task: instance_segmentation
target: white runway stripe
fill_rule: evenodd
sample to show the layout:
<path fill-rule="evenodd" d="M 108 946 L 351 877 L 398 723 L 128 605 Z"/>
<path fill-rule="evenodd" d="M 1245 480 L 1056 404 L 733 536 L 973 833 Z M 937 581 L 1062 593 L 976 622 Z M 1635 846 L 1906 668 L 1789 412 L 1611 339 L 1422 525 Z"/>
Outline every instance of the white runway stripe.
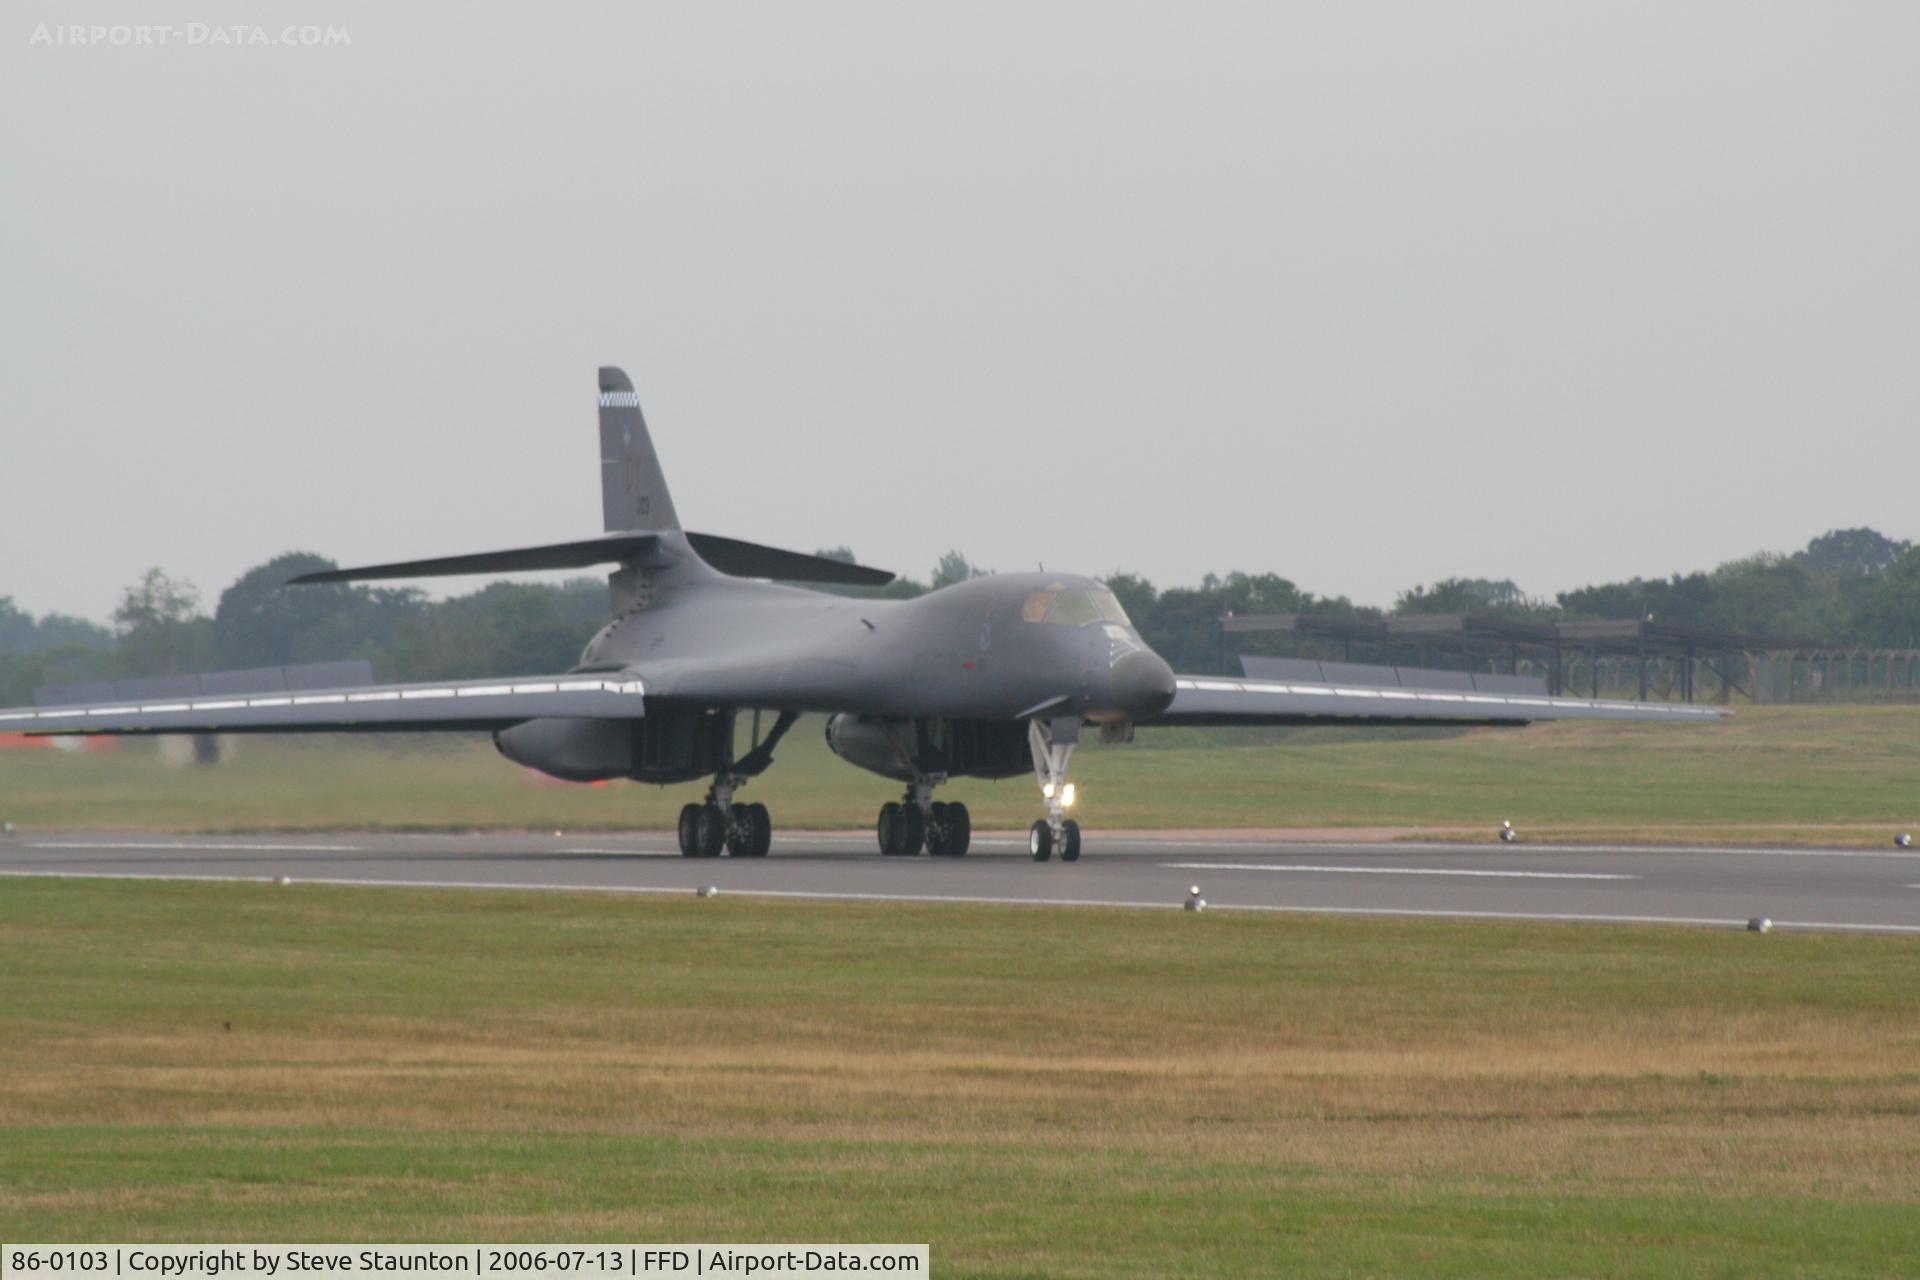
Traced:
<path fill-rule="evenodd" d="M 1640 876 L 1629 874 L 1570 872 L 1519 871 L 1455 868 L 1422 868 L 1293 864 L 1222 863 L 1176 863 L 1159 864 L 1172 869 L 1391 875 L 1606 881 L 1638 880 Z"/>
<path fill-rule="evenodd" d="M 552 852 L 565 855 L 616 855 L 630 857 L 668 858 L 681 856 L 678 851 L 653 848 L 569 847 L 562 847 Z"/>
<path fill-rule="evenodd" d="M 1274 913 L 1541 922 L 1681 925 L 1746 928 L 1747 919 L 1646 915 L 1309 906 L 1210 902 L 1210 909 Z M 872 893 L 743 889 L 723 887 L 724 895 L 781 899 L 944 903 L 951 904 L 1180 910 L 1180 902 L 946 895 L 896 895 Z M 563 885 L 504 882 L 445 883 L 429 881 L 294 877 L 292 883 L 323 886 L 452 890 L 533 891 L 692 896 L 694 890 L 685 886 L 625 886 Z M 0 877 L 23 878 L 129 880 L 272 885 L 275 878 L 255 876 L 132 874 L 100 872 L 33 871 L 0 869 Z M 1774 928 L 1920 935 L 1920 925 L 1774 920 Z"/>
<path fill-rule="evenodd" d="M 365 852 L 365 847 L 354 845 L 215 842 L 30 842 L 25 847 L 33 849 L 109 851 L 115 850 L 168 851 L 307 852 Z"/>

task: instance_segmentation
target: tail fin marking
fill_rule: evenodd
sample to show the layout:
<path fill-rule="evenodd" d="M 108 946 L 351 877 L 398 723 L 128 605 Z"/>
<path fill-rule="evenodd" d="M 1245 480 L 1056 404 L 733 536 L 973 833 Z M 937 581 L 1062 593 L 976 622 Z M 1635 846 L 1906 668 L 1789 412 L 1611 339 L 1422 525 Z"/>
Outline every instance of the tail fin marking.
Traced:
<path fill-rule="evenodd" d="M 603 367 L 599 371 L 599 420 L 602 474 L 604 529 L 609 532 L 658 532 L 679 529 L 677 516 L 633 386 L 627 375 L 619 368 Z"/>

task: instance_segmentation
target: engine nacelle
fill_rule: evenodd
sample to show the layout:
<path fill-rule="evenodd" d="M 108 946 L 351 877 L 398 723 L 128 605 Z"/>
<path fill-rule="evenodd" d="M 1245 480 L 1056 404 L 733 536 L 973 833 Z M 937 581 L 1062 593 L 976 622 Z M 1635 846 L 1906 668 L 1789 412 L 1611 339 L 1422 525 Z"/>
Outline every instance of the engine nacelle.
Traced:
<path fill-rule="evenodd" d="M 830 717 L 826 724 L 826 740 L 831 750 L 841 758 L 863 769 L 900 781 L 912 781 L 914 771 L 911 760 L 901 749 L 901 744 L 913 744 L 915 736 L 912 722 L 903 720 L 887 721 L 874 717 L 840 713 Z"/>
<path fill-rule="evenodd" d="M 825 728 L 828 745 L 836 755 L 861 768 L 899 781 L 911 781 L 918 775 L 968 776 L 998 778 L 1028 773 L 1033 767 L 1025 724 L 1015 721 L 950 720 L 929 718 L 888 719 L 843 713 L 830 717 Z"/>
<path fill-rule="evenodd" d="M 524 722 L 493 734 L 497 750 L 510 760 L 562 779 L 573 781 L 594 781 L 631 775 L 634 769 L 634 729 L 630 722 L 598 719 L 544 718 Z"/>
<path fill-rule="evenodd" d="M 733 758 L 734 712 L 722 709 L 649 708 L 648 716 L 633 721 L 574 718 L 537 718 L 494 733 L 494 741 L 502 754 L 516 762 L 569 781 L 594 781 L 619 777 L 664 784 L 711 777 L 729 766 Z"/>

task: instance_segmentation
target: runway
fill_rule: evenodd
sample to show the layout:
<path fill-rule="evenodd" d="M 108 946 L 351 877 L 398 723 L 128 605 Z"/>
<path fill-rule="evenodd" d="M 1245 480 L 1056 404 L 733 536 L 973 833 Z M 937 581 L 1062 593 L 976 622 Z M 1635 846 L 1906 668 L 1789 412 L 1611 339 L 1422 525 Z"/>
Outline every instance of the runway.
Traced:
<path fill-rule="evenodd" d="M 608 836 L 343 834 L 311 837 L 210 837 L 88 832 L 31 832 L 0 839 L 0 875 L 291 881 L 365 886 L 523 889 L 683 894 L 711 884 L 721 892 L 801 899 L 1178 908 L 1197 884 L 1210 909 L 1743 927 L 1752 916 L 1768 916 L 1776 927 L 1920 935 L 1920 850 L 1577 846 L 1411 843 L 1379 844 L 1091 833 L 1079 863 L 1032 863 L 1016 834 L 980 835 L 966 858 L 882 858 L 868 833 L 777 833 L 773 854 L 765 859 L 684 859 L 669 833 Z"/>

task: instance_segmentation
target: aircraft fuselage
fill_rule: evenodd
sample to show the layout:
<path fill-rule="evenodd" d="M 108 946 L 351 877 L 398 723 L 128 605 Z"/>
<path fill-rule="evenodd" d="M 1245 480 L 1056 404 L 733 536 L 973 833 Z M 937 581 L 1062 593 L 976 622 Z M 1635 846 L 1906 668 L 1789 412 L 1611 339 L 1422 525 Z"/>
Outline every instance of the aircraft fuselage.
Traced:
<path fill-rule="evenodd" d="M 495 735 L 505 755 L 569 779 L 622 776 L 660 782 L 698 777 L 733 765 L 733 714 L 751 710 L 834 715 L 836 753 L 877 773 L 918 772 L 924 755 L 928 772 L 1003 775 L 1032 767 L 1023 721 L 1037 718 L 1116 724 L 1159 714 L 1174 696 L 1173 672 L 1139 636 L 1106 588 L 1095 580 L 1072 574 L 1023 573 L 974 578 L 905 601 L 849 597 L 720 574 L 665 536 L 661 560 L 614 584 L 626 607 L 586 646 L 581 668 L 628 673 L 645 681 L 646 715 L 639 723 L 535 719 Z"/>

